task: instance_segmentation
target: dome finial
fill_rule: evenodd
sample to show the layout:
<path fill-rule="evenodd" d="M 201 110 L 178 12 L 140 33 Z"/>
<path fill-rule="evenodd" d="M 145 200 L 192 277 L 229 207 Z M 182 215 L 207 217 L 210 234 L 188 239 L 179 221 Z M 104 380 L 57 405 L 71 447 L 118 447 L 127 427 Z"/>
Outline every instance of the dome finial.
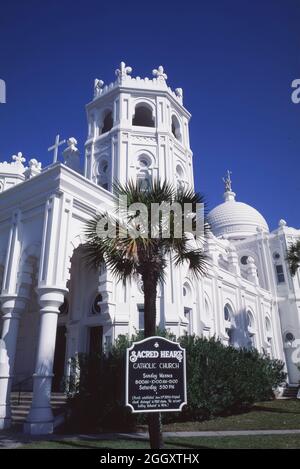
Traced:
<path fill-rule="evenodd" d="M 229 170 L 227 170 L 226 177 L 223 177 L 223 181 L 225 184 L 225 192 L 232 192 L 232 182 L 231 178 L 232 172 Z"/>
<path fill-rule="evenodd" d="M 235 201 L 235 195 L 236 195 L 232 190 L 232 182 L 231 178 L 232 172 L 228 170 L 227 169 L 226 177 L 223 177 L 223 181 L 225 184 L 225 190 L 224 197 L 225 201 Z"/>

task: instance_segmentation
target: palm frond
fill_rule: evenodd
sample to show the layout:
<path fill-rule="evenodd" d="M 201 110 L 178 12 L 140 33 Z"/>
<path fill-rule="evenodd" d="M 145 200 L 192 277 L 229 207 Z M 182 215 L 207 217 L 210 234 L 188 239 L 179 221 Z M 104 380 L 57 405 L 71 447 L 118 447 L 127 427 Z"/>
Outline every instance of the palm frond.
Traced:
<path fill-rule="evenodd" d="M 289 265 L 290 270 L 293 277 L 296 273 L 300 267 L 300 240 L 299 240 L 289 246 L 287 255 L 286 259 Z"/>
<path fill-rule="evenodd" d="M 194 220 L 197 204 L 204 204 L 204 199 L 203 195 L 196 193 L 191 189 L 178 192 L 170 183 L 154 180 L 147 191 L 141 191 L 137 183 L 131 180 L 123 184 L 114 181 L 113 190 L 117 200 L 114 214 L 102 213 L 98 214 L 86 223 L 85 230 L 86 245 L 85 252 L 88 262 L 97 267 L 104 261 L 110 269 L 114 276 L 124 281 L 151 270 L 160 281 L 164 281 L 164 276 L 166 264 L 166 258 L 170 253 L 175 255 L 174 259 L 175 265 L 187 262 L 191 271 L 197 276 L 205 275 L 206 269 L 206 259 L 199 242 L 191 247 L 190 239 L 197 239 L 194 229 L 196 220 Z M 156 218 L 156 227 L 151 217 L 151 208 L 153 203 L 160 205 L 164 202 L 169 206 L 175 203 L 181 207 L 179 220 L 175 212 L 171 210 L 169 219 L 165 220 L 160 209 Z M 131 205 L 136 203 L 145 205 L 149 211 L 145 221 L 141 219 L 138 212 L 128 210 Z M 191 216 L 192 220 L 190 232 L 185 233 L 185 223 L 187 215 L 184 210 L 184 204 L 191 204 L 192 210 Z M 125 205 L 120 211 L 119 202 L 120 197 L 124 197 Z M 179 237 L 175 229 L 176 223 L 178 223 L 182 229 Z M 167 222 L 169 225 L 169 232 L 167 237 L 163 237 Z M 201 242 L 205 240 L 206 231 L 204 227 Z M 156 230 L 156 236 L 151 237 L 153 226 Z M 102 227 L 100 233 L 98 224 Z M 110 232 L 115 236 L 109 236 Z M 110 228 L 111 224 L 115 228 Z"/>
<path fill-rule="evenodd" d="M 178 250 L 174 252 L 173 257 L 174 265 L 177 266 L 187 263 L 189 269 L 195 277 L 199 278 L 206 275 L 207 271 L 208 263 L 208 259 L 204 253 L 202 249 L 187 250 L 181 249 L 183 250 Z"/>

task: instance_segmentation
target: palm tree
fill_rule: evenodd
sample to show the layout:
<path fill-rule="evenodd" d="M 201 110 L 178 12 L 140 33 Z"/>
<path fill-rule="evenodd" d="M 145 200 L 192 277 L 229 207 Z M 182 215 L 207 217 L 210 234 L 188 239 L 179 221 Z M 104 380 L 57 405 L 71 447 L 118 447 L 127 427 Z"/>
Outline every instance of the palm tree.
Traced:
<path fill-rule="evenodd" d="M 164 281 L 166 267 L 169 260 L 176 266 L 187 263 L 190 271 L 197 277 L 204 275 L 206 270 L 206 260 L 203 250 L 203 244 L 207 228 L 206 222 L 202 231 L 199 235 L 195 235 L 197 204 L 203 204 L 203 197 L 192 190 L 177 190 L 167 182 L 154 181 L 146 190 L 141 190 L 139 184 L 129 182 L 123 185 L 118 183 L 114 185 L 114 191 L 118 205 L 114 214 L 100 213 L 87 222 L 85 231 L 86 239 L 86 256 L 88 260 L 94 267 L 98 267 L 104 262 L 118 280 L 125 282 L 134 278 L 141 278 L 143 286 L 144 298 L 144 338 L 154 336 L 156 332 L 156 301 L 158 284 Z M 161 448 L 163 444 L 162 438 L 160 414 L 152 412 L 149 419 L 149 431 L 151 448 Z M 169 217 L 163 216 L 157 205 L 152 204 L 165 204 L 179 207 L 180 211 L 174 210 L 169 211 Z M 189 213 L 183 209 L 189 204 Z M 120 200 L 126 201 L 120 208 Z M 142 217 L 143 212 L 146 207 L 146 216 Z"/>
<path fill-rule="evenodd" d="M 292 276 L 294 276 L 299 268 L 300 266 L 300 240 L 299 240 L 295 242 L 296 243 L 290 245 L 288 249 L 287 259 L 290 269 Z"/>

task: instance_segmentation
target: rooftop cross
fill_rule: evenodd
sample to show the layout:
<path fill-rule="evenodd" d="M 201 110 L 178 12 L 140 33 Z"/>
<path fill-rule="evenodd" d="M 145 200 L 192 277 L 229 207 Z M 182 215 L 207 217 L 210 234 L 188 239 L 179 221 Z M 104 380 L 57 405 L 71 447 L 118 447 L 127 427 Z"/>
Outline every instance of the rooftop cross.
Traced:
<path fill-rule="evenodd" d="M 232 172 L 228 170 L 227 169 L 227 173 L 225 178 L 223 178 L 223 182 L 225 183 L 225 192 L 232 192 L 232 182 L 231 178 Z"/>
<path fill-rule="evenodd" d="M 130 66 L 126 66 L 125 62 L 121 62 L 119 67 L 121 68 L 117 69 L 116 69 L 115 73 L 118 78 L 120 79 L 124 78 L 130 74 L 132 73 L 132 69 Z"/>
<path fill-rule="evenodd" d="M 55 139 L 55 144 L 47 149 L 50 151 L 54 150 L 53 161 L 53 163 L 57 162 L 58 156 L 58 149 L 60 145 L 64 144 L 66 140 L 64 140 L 60 141 L 60 137 L 59 134 L 58 134 Z"/>
<path fill-rule="evenodd" d="M 166 73 L 164 73 L 164 68 L 161 64 L 158 68 L 159 69 L 154 69 L 152 72 L 153 76 L 160 80 L 167 80 L 167 78 L 168 78 Z"/>

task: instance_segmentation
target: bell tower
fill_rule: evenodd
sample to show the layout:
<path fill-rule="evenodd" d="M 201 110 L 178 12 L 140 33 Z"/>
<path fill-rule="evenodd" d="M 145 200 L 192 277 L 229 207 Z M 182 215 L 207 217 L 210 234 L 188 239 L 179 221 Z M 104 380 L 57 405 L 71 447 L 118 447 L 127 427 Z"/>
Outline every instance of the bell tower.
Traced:
<path fill-rule="evenodd" d="M 153 79 L 130 76 L 133 69 L 122 62 L 116 72 L 116 81 L 105 86 L 102 80 L 96 79 L 94 85 L 94 98 L 87 106 L 88 136 L 85 146 L 85 176 L 107 190 L 111 190 L 113 181 L 117 180 L 123 183 L 130 180 L 138 180 L 141 188 L 146 188 L 151 179 L 167 180 L 178 187 L 194 187 L 193 177 L 192 154 L 189 141 L 189 126 L 190 115 L 183 105 L 183 92 L 180 87 L 173 91 L 167 84 L 167 76 L 162 66 L 152 71 Z"/>

